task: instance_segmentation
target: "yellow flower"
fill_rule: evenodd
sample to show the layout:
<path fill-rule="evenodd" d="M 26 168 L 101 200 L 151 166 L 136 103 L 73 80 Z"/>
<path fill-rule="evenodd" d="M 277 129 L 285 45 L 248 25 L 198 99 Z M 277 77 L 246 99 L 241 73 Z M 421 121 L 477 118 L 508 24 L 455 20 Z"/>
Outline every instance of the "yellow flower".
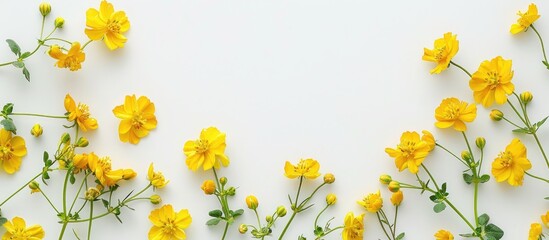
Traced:
<path fill-rule="evenodd" d="M 90 118 L 89 107 L 85 104 L 80 103 L 77 105 L 72 97 L 68 94 L 67 94 L 64 101 L 64 105 L 67 112 L 65 115 L 67 115 L 69 121 L 76 121 L 79 127 L 82 131 L 86 131 L 89 129 L 94 130 L 92 129 L 97 129 L 98 126 L 96 118 Z"/>
<path fill-rule="evenodd" d="M 247 196 L 245 200 L 248 208 L 253 210 L 257 209 L 258 205 L 258 200 L 254 195 L 250 195 L 248 196 Z"/>
<path fill-rule="evenodd" d="M 514 90 L 514 86 L 511 81 L 514 73 L 511 68 L 512 64 L 512 60 L 505 60 L 500 56 L 499 56 L 489 61 L 483 61 L 480 65 L 477 71 L 473 74 L 469 84 L 470 87 L 473 92 L 474 98 L 477 103 L 481 103 L 483 106 L 488 107 L 492 105 L 494 101 L 498 104 L 504 104 L 507 100 L 507 95 L 511 94 Z"/>
<path fill-rule="evenodd" d="M 12 174 L 17 171 L 18 171 L 21 165 L 22 159 L 27 153 L 25 141 L 22 137 L 18 136 L 12 137 L 12 133 L 4 129 L 0 129 L 0 162 L 3 168 L 8 174 Z"/>
<path fill-rule="evenodd" d="M 133 170 L 129 169 L 124 169 L 112 170 L 111 161 L 109 157 L 100 158 L 92 152 L 88 156 L 88 165 L 90 170 L 94 173 L 96 177 L 103 186 L 110 187 L 116 185 L 118 181 L 123 180 L 128 180 L 133 178 L 137 175 Z"/>
<path fill-rule="evenodd" d="M 359 215 L 355 217 L 353 212 L 348 212 L 344 220 L 344 228 L 342 232 L 342 239 L 345 240 L 363 240 L 364 224 L 363 222 L 364 214 Z"/>
<path fill-rule="evenodd" d="M 528 9 L 525 13 L 519 12 L 516 14 L 520 17 L 514 25 L 513 23 L 509 31 L 513 34 L 516 34 L 524 31 L 528 29 L 528 27 L 534 23 L 540 16 L 538 12 L 537 6 L 535 4 L 531 3 L 528 8 Z"/>
<path fill-rule="evenodd" d="M 164 176 L 161 172 L 154 172 L 154 170 L 153 163 L 151 163 L 149 167 L 148 172 L 147 178 L 151 183 L 153 187 L 157 188 L 161 188 L 165 187 L 168 183 L 169 181 L 166 180 Z"/>
<path fill-rule="evenodd" d="M 318 171 L 319 171 L 320 165 L 317 160 L 311 159 L 301 159 L 299 163 L 295 166 L 290 163 L 291 162 L 286 161 L 284 169 L 285 171 L 285 176 L 291 179 L 293 179 L 299 177 L 304 177 L 308 179 L 314 179 L 321 175 Z"/>
<path fill-rule="evenodd" d="M 335 194 L 331 193 L 326 196 L 326 201 L 327 205 L 334 205 L 337 201 L 337 196 Z"/>
<path fill-rule="evenodd" d="M 395 164 L 399 171 L 403 171 L 404 169 L 408 168 L 411 173 L 417 173 L 419 169 L 418 168 L 422 163 L 425 158 L 431 150 L 430 143 L 420 140 L 420 135 L 416 132 L 410 132 L 408 131 L 403 133 L 400 139 L 401 143 L 397 145 L 396 149 L 386 148 L 385 152 L 395 159 Z"/>
<path fill-rule="evenodd" d="M 81 63 L 85 61 L 85 53 L 81 49 L 80 42 L 73 42 L 69 50 L 66 54 L 61 50 L 60 46 L 56 45 L 51 46 L 48 53 L 54 59 L 58 60 L 54 65 L 60 68 L 68 68 L 72 71 L 76 71 L 81 69 Z"/>
<path fill-rule="evenodd" d="M 366 196 L 363 200 L 359 201 L 357 201 L 358 204 L 362 206 L 369 212 L 376 213 L 382 208 L 383 204 L 383 200 L 381 197 L 379 189 L 376 193 L 371 193 Z"/>
<path fill-rule="evenodd" d="M 43 129 L 40 124 L 34 124 L 36 125 L 32 125 L 34 126 L 32 127 L 30 132 L 32 136 L 37 137 L 37 138 L 43 134 Z"/>
<path fill-rule="evenodd" d="M 506 148 L 505 151 L 501 152 L 492 164 L 492 173 L 496 179 L 497 182 L 501 182 L 507 180 L 508 183 L 513 186 L 517 186 L 522 185 L 524 176 L 526 170 L 529 170 L 532 166 L 530 162 L 527 158 L 527 150 L 525 146 L 519 139 L 515 138 Z"/>
<path fill-rule="evenodd" d="M 201 188 L 204 192 L 207 195 L 211 195 L 215 193 L 216 187 L 216 186 L 213 180 L 205 180 L 202 185 Z"/>
<path fill-rule="evenodd" d="M 528 240 L 539 240 L 541 235 L 542 235 L 542 228 L 541 224 L 537 223 L 532 223 L 529 231 L 529 235 Z"/>
<path fill-rule="evenodd" d="M 458 131 L 465 131 L 467 128 L 464 122 L 472 122 L 476 117 L 476 113 L 477 109 L 475 104 L 469 104 L 456 98 L 445 98 L 441 103 L 435 110 L 435 117 L 437 121 L 435 124 L 438 128 L 448 128 L 453 126 L 454 129 Z"/>
<path fill-rule="evenodd" d="M 549 224 L 549 211 L 548 211 L 543 215 L 541 215 L 541 219 L 543 223 L 546 227 L 549 227 L 548 222 Z"/>
<path fill-rule="evenodd" d="M 443 231 L 442 229 L 437 232 L 436 232 L 434 236 L 436 240 L 453 240 L 454 238 L 454 237 L 451 232 L 444 230 Z"/>
<path fill-rule="evenodd" d="M 453 57 L 455 56 L 459 49 L 459 41 L 456 41 L 457 35 L 453 35 L 449 32 L 444 34 L 443 38 L 435 40 L 433 50 L 424 48 L 424 54 L 422 58 L 423 60 L 437 63 L 436 67 L 430 71 L 431 74 L 436 73 L 440 73 L 446 69 L 450 63 Z"/>
<path fill-rule="evenodd" d="M 326 173 L 324 176 L 324 183 L 329 184 L 331 184 L 335 182 L 335 176 L 331 173 Z"/>
<path fill-rule="evenodd" d="M 88 160 L 89 154 L 85 153 L 81 154 L 78 154 L 74 155 L 72 162 L 74 167 L 77 172 L 81 170 L 84 170 L 88 168 Z"/>
<path fill-rule="evenodd" d="M 399 190 L 399 191 L 396 192 L 392 194 L 391 199 L 390 197 L 391 203 L 395 206 L 399 206 L 403 200 L 403 192 Z"/>
<path fill-rule="evenodd" d="M 125 101 L 123 105 L 116 106 L 113 110 L 114 115 L 118 118 L 122 119 L 119 125 L 118 131 L 120 140 L 123 142 L 129 142 L 133 144 L 139 143 L 140 139 L 148 135 L 149 131 L 156 128 L 157 122 L 155 115 L 155 105 L 145 96 L 140 96 L 137 100 L 135 95 L 130 96 L 126 96 Z"/>
<path fill-rule="evenodd" d="M 44 238 L 45 234 L 43 228 L 39 225 L 34 225 L 27 227 L 25 220 L 19 217 L 14 217 L 11 222 L 9 220 L 3 225 L 6 230 L 5 234 L 2 236 L 2 240 L 39 240 Z"/>
<path fill-rule="evenodd" d="M 436 145 L 435 139 L 432 133 L 426 130 L 423 130 L 422 133 L 421 140 L 425 142 L 429 147 L 430 151 L 434 150 L 434 149 Z"/>
<path fill-rule="evenodd" d="M 225 153 L 226 143 L 225 141 L 226 135 L 214 127 L 210 127 L 201 131 L 200 138 L 197 140 L 191 140 L 186 142 L 183 150 L 187 158 L 186 163 L 189 169 L 195 171 L 202 166 L 204 171 L 208 170 L 215 166 L 216 169 L 220 168 L 220 163 L 224 166 L 229 166 L 229 160 Z"/>
<path fill-rule="evenodd" d="M 150 230 L 148 234 L 148 240 L 154 240 L 177 239 L 179 240 L 186 239 L 186 233 L 182 230 L 190 226 L 192 219 L 187 209 L 183 209 L 176 213 L 174 211 L 172 206 L 168 204 L 161 207 L 150 212 L 149 218 L 153 225 Z"/>
<path fill-rule="evenodd" d="M 102 1 L 99 10 L 91 8 L 86 11 L 86 25 L 85 34 L 92 40 L 103 40 L 108 48 L 112 50 L 123 47 L 127 40 L 123 33 L 129 30 L 130 24 L 124 11 L 114 11 L 114 6 L 106 1 Z"/>

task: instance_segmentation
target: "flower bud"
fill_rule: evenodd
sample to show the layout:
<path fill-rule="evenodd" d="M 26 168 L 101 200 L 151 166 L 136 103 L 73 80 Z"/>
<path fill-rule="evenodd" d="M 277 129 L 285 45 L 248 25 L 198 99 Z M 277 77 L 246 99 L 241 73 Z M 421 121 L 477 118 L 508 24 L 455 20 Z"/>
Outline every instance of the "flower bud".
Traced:
<path fill-rule="evenodd" d="M 481 137 L 478 137 L 475 142 L 477 147 L 480 149 L 483 149 L 485 146 L 486 142 L 485 138 Z"/>
<path fill-rule="evenodd" d="M 242 234 L 245 234 L 248 230 L 248 229 L 247 225 L 243 224 L 241 224 L 238 229 L 240 230 L 238 231 Z"/>
<path fill-rule="evenodd" d="M 85 195 L 85 199 L 91 201 L 95 200 L 100 194 L 100 190 L 94 187 L 90 187 L 86 192 Z"/>
<path fill-rule="evenodd" d="M 390 199 L 393 205 L 395 206 L 399 206 L 403 200 L 403 195 L 402 191 L 399 190 L 399 191 L 393 193 Z"/>
<path fill-rule="evenodd" d="M 62 17 L 57 17 L 54 21 L 54 26 L 57 28 L 62 28 L 64 24 L 65 21 L 64 20 Z"/>
<path fill-rule="evenodd" d="M 520 97 L 521 100 L 525 105 L 532 101 L 533 97 L 532 93 L 528 91 L 526 91 L 522 93 L 521 92 Z"/>
<path fill-rule="evenodd" d="M 225 185 L 227 182 L 228 181 L 226 177 L 222 177 L 218 180 L 220 180 L 220 184 L 223 186 L 225 186 Z"/>
<path fill-rule="evenodd" d="M 43 17 L 47 16 L 51 11 L 51 6 L 50 4 L 46 2 L 42 2 L 39 6 L 39 10 Z"/>
<path fill-rule="evenodd" d="M 104 186 L 100 184 L 97 184 L 96 187 L 100 192 L 104 190 Z"/>
<path fill-rule="evenodd" d="M 388 189 L 392 192 L 394 193 L 400 190 L 400 183 L 396 181 L 391 181 L 388 186 Z"/>
<path fill-rule="evenodd" d="M 82 137 L 78 139 L 76 145 L 76 147 L 87 147 L 89 144 L 88 140 L 84 137 Z"/>
<path fill-rule="evenodd" d="M 215 193 L 216 188 L 215 183 L 211 180 L 205 180 L 202 185 L 201 188 L 204 192 L 207 195 L 211 195 Z"/>
<path fill-rule="evenodd" d="M 490 112 L 490 116 L 489 114 L 491 120 L 495 121 L 499 121 L 503 119 L 504 114 L 500 110 L 494 109 Z"/>
<path fill-rule="evenodd" d="M 226 194 L 229 196 L 234 196 L 236 192 L 236 189 L 234 187 L 230 187 L 226 190 Z"/>
<path fill-rule="evenodd" d="M 37 137 L 41 136 L 43 132 L 43 129 L 40 124 L 35 124 L 32 128 L 30 132 L 32 136 Z"/>
<path fill-rule="evenodd" d="M 336 195 L 332 193 L 328 194 L 326 197 L 326 201 L 327 205 L 334 205 L 336 203 L 337 199 Z"/>
<path fill-rule="evenodd" d="M 248 207 L 248 208 L 253 210 L 257 209 L 258 205 L 258 200 L 255 196 L 251 195 L 249 195 L 245 200 Z"/>
<path fill-rule="evenodd" d="M 40 191 L 39 183 L 35 181 L 33 181 L 28 185 L 31 190 L 31 193 L 41 192 Z"/>
<path fill-rule="evenodd" d="M 63 133 L 62 137 L 61 135 L 60 143 L 63 144 L 69 144 L 71 140 L 70 134 L 66 133 Z"/>
<path fill-rule="evenodd" d="M 155 205 L 156 205 L 162 202 L 162 200 L 160 196 L 156 194 L 152 195 L 150 198 L 150 202 Z"/>
<path fill-rule="evenodd" d="M 381 175 L 379 178 L 380 183 L 387 185 L 392 181 L 392 179 L 390 175 L 384 174 L 385 175 Z"/>
<path fill-rule="evenodd" d="M 472 156 L 470 152 L 465 150 L 463 152 L 462 150 L 461 157 L 461 158 L 467 162 L 470 162 L 472 160 Z"/>
<path fill-rule="evenodd" d="M 287 213 L 287 211 L 285 207 L 283 206 L 279 206 L 276 211 L 277 215 L 280 217 L 284 217 Z"/>
<path fill-rule="evenodd" d="M 324 183 L 329 184 L 333 183 L 334 181 L 335 183 L 335 176 L 333 174 L 329 173 L 328 173 L 324 175 Z"/>
<path fill-rule="evenodd" d="M 267 223 L 271 223 L 273 221 L 273 217 L 271 215 L 267 215 L 265 218 L 265 219 Z"/>

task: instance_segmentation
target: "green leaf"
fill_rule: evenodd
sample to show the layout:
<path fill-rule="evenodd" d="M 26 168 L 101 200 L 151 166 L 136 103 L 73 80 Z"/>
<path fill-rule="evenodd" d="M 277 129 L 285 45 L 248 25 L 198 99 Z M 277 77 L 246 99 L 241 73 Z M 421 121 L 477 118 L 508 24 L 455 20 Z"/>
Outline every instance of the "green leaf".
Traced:
<path fill-rule="evenodd" d="M 24 59 L 30 56 L 32 54 L 29 52 L 25 52 L 19 57 L 22 59 Z"/>
<path fill-rule="evenodd" d="M 319 237 L 323 235 L 324 233 L 323 229 L 321 228 L 323 227 L 317 226 L 316 227 L 314 230 L 315 237 L 316 236 L 318 236 Z"/>
<path fill-rule="evenodd" d="M 538 128 L 542 126 L 546 121 L 549 117 L 548 115 L 547 117 L 546 117 L 540 121 L 534 124 L 538 127 L 536 128 Z"/>
<path fill-rule="evenodd" d="M 4 105 L 2 112 L 3 114 L 8 115 L 12 113 L 14 104 L 12 103 L 8 103 Z"/>
<path fill-rule="evenodd" d="M 3 217 L 0 217 L 0 225 L 2 225 L 7 222 L 7 219 Z"/>
<path fill-rule="evenodd" d="M 546 197 L 543 199 L 548 200 L 549 200 L 549 197 Z"/>
<path fill-rule="evenodd" d="M 467 173 L 463 173 L 463 179 L 467 184 L 471 184 L 473 180 L 473 176 L 472 175 Z"/>
<path fill-rule="evenodd" d="M 442 193 L 446 192 L 446 183 L 443 183 L 441 187 L 441 192 L 444 192 Z"/>
<path fill-rule="evenodd" d="M 485 174 L 483 175 L 482 175 L 480 179 L 480 183 L 484 183 L 489 181 L 490 180 L 490 176 L 486 174 Z"/>
<path fill-rule="evenodd" d="M 405 237 L 405 233 L 403 232 L 399 234 L 396 238 L 396 240 L 400 240 L 404 238 Z"/>
<path fill-rule="evenodd" d="M 530 134 L 531 132 L 527 129 L 521 128 L 516 129 L 512 130 L 512 132 L 517 133 Z"/>
<path fill-rule="evenodd" d="M 20 56 L 21 54 L 21 50 L 19 46 L 15 41 L 11 39 L 7 39 L 6 41 L 8 44 L 11 50 L 15 55 Z"/>
<path fill-rule="evenodd" d="M 244 212 L 244 210 L 243 209 L 239 209 L 235 211 L 232 215 L 233 217 L 237 217 L 243 214 Z"/>
<path fill-rule="evenodd" d="M 110 203 L 106 200 L 104 199 L 101 199 L 102 202 L 105 208 L 108 208 L 109 204 Z"/>
<path fill-rule="evenodd" d="M 43 162 L 45 162 L 49 159 L 49 155 L 47 151 L 44 151 L 43 156 Z"/>
<path fill-rule="evenodd" d="M 439 202 L 441 203 L 436 203 L 438 204 L 434 205 L 433 209 L 435 213 L 439 213 L 443 211 L 444 209 L 445 211 L 446 206 L 443 202 Z"/>
<path fill-rule="evenodd" d="M 478 223 L 483 226 L 487 225 L 490 219 L 490 217 L 486 214 L 482 214 L 482 215 L 478 217 Z"/>
<path fill-rule="evenodd" d="M 15 62 L 11 62 L 13 63 L 11 64 L 17 68 L 24 68 L 25 66 L 24 62 L 20 61 L 13 61 Z"/>
<path fill-rule="evenodd" d="M 502 238 L 504 234 L 503 230 L 500 229 L 500 228 L 493 224 L 488 224 L 485 228 L 485 232 L 487 237 L 489 236 L 493 237 L 494 240 L 498 240 Z"/>
<path fill-rule="evenodd" d="M 217 218 L 220 218 L 222 215 L 223 214 L 221 210 L 213 210 L 208 213 L 209 215 L 209 216 Z"/>
<path fill-rule="evenodd" d="M 5 119 L 1 121 L 0 120 L 0 124 L 3 125 L 4 129 L 13 133 L 16 134 L 16 130 L 17 130 L 12 120 L 10 119 Z"/>
<path fill-rule="evenodd" d="M 471 238 L 476 236 L 476 235 L 472 233 L 469 233 L 465 234 L 458 234 L 461 236 L 467 238 Z"/>
<path fill-rule="evenodd" d="M 26 80 L 30 82 L 30 73 L 26 67 L 25 68 L 24 66 L 22 71 L 26 79 Z"/>
<path fill-rule="evenodd" d="M 74 174 L 70 174 L 70 176 L 69 180 L 71 184 L 74 184 L 76 180 Z"/>
<path fill-rule="evenodd" d="M 206 223 L 206 225 L 211 226 L 216 225 L 222 220 L 219 218 L 215 218 L 208 220 Z"/>

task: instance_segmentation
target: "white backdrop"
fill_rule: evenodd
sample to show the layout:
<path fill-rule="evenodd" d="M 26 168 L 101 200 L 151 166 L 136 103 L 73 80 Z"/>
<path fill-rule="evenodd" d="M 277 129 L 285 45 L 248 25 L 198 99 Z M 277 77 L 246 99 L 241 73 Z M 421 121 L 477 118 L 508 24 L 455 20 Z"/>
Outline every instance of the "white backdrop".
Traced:
<path fill-rule="evenodd" d="M 202 128 L 216 126 L 227 135 L 227 154 L 231 160 L 230 166 L 220 171 L 238 191 L 230 206 L 245 208 L 244 198 L 251 193 L 259 198 L 261 215 L 269 213 L 282 204 L 288 206 L 287 193 L 294 194 L 298 183 L 283 176 L 283 167 L 286 160 L 295 163 L 301 158 L 312 157 L 321 162 L 321 173 L 331 172 L 336 175 L 336 182 L 322 190 L 315 200 L 319 204 L 297 218 L 285 239 L 296 239 L 301 233 L 311 236 L 314 217 L 324 203 L 324 196 L 330 192 L 338 194 L 338 203 L 326 213 L 335 217 L 333 225 L 339 225 L 348 211 L 365 212 L 356 202 L 368 193 L 380 189 L 389 208 L 389 192 L 377 181 L 379 174 L 388 173 L 406 182 L 414 182 L 413 176 L 406 171 L 398 174 L 393 161 L 384 151 L 385 147 L 395 147 L 403 130 L 431 130 L 439 142 L 458 153 L 465 149 L 459 132 L 434 128 L 434 110 L 443 98 L 454 96 L 469 102 L 473 101 L 466 74 L 453 67 L 439 75 L 428 74 L 434 64 L 422 61 L 423 47 L 431 48 L 434 40 L 449 31 L 458 34 L 460 50 L 454 60 L 474 73 L 481 61 L 500 55 L 513 60 L 515 91 L 530 90 L 534 95 L 532 119 L 542 119 L 548 112 L 549 73 L 540 62 L 542 58 L 538 41 L 533 31 L 513 36 L 509 32 L 510 25 L 516 21 L 516 11 L 527 9 L 528 1 L 355 1 L 351 0 L 259 1 L 137 1 L 112 1 L 116 10 L 125 10 L 131 23 L 127 45 L 122 49 L 112 52 L 98 41 L 86 48 L 86 59 L 81 70 L 74 72 L 54 67 L 54 60 L 45 54 L 32 55 L 27 64 L 32 76 L 31 84 L 23 80 L 19 70 L 9 67 L 0 68 L 0 104 L 14 102 L 16 111 L 64 114 L 63 100 L 66 93 L 89 105 L 91 112 L 99 121 L 99 129 L 85 134 L 91 143 L 87 150 L 112 157 L 114 168 L 133 168 L 139 173 L 138 178 L 123 184 L 126 190 L 145 187 L 147 166 L 151 162 L 171 180 L 167 187 L 158 191 L 166 203 L 171 203 L 175 209 L 188 208 L 194 221 L 186 231 L 190 239 L 219 239 L 224 226 L 206 227 L 207 211 L 217 207 L 216 199 L 204 195 L 200 189 L 201 181 L 212 177 L 210 172 L 192 172 L 186 168 L 182 148 L 185 141 L 197 138 Z M 479 210 L 490 214 L 493 222 L 505 230 L 504 239 L 526 239 L 530 224 L 549 208 L 543 197 L 549 196 L 545 184 L 526 178 L 523 187 L 512 187 L 492 181 L 481 186 Z M 0 171 L 0 199 L 4 199 L 40 168 L 42 150 L 53 151 L 63 129 L 60 121 L 17 117 L 16 122 L 29 150 L 19 173 L 10 176 Z M 466 226 L 450 209 L 435 215 L 427 195 L 405 190 L 405 201 L 400 209 L 399 230 L 406 232 L 407 239 L 433 239 L 433 234 L 441 227 L 455 234 L 469 232 Z M 156 104 L 158 127 L 137 145 L 119 142 L 117 130 L 119 121 L 111 112 L 129 94 L 146 95 Z M 39 1 L 14 1 L 0 0 L 0 41 L 12 37 L 25 50 L 34 49 L 40 26 Z M 125 211 L 121 216 L 125 224 L 119 224 L 113 216 L 94 223 L 93 239 L 145 239 L 151 224 L 147 218 L 154 206 L 146 202 L 132 204 L 136 211 Z M 438 178 L 448 183 L 451 200 L 472 220 L 472 188 L 461 181 L 461 165 L 438 148 L 425 162 Z M 3 207 L 2 212 L 6 217 L 22 216 L 30 223 L 39 223 L 45 227 L 47 239 L 56 239 L 60 228 L 54 213 L 40 195 L 25 192 Z M 488 117 L 489 110 L 479 106 L 477 121 L 469 125 L 468 137 L 484 136 L 487 140 L 485 170 L 489 171 L 492 160 L 514 137 L 508 124 L 491 122 Z M 100 1 L 51 1 L 53 10 L 48 25 L 57 16 L 64 16 L 66 23 L 59 36 L 85 43 L 85 11 L 91 7 L 98 8 Z M 547 175 L 543 161 L 531 138 L 521 137 L 529 149 L 528 155 L 538 173 Z M 539 1 L 538 6 L 541 16 L 536 25 L 549 42 L 549 4 Z M 374 214 L 366 214 L 365 240 L 383 237 Z M 228 239 L 250 239 L 237 233 L 238 224 L 255 222 L 252 212 L 247 210 L 230 230 Z M 60 199 L 60 174 L 52 174 L 53 181 L 46 190 L 58 204 Z M 31 138 L 28 130 L 37 121 L 44 126 L 44 136 L 38 139 Z M 9 48 L 0 43 L 1 62 L 13 59 Z M 539 132 L 543 142 L 549 142 L 549 129 L 545 126 Z M 85 235 L 86 224 L 70 226 L 81 235 Z M 281 233 L 285 219 L 274 228 L 275 237 Z M 305 184 L 305 189 L 310 191 L 316 184 Z M 70 228 L 65 239 L 74 238 Z M 338 232 L 327 239 L 340 239 Z"/>

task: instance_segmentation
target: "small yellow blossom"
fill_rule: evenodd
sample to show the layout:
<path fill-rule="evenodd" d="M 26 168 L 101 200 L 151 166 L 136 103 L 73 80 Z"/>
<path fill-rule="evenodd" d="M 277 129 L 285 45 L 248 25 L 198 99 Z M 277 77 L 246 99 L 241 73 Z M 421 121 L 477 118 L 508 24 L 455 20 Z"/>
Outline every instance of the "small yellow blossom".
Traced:
<path fill-rule="evenodd" d="M 149 219 L 153 224 L 148 234 L 148 240 L 163 240 L 167 239 L 176 240 L 174 239 L 181 240 L 186 239 L 186 233 L 183 231 L 192 224 L 192 219 L 187 209 L 183 209 L 176 213 L 174 211 L 172 206 L 168 204 L 161 207 L 152 211 L 149 216 Z"/>
<path fill-rule="evenodd" d="M 257 209 L 258 205 L 258 200 L 254 195 L 251 195 L 247 196 L 245 200 L 248 207 L 248 208 L 253 210 Z"/>
<path fill-rule="evenodd" d="M 530 103 L 533 99 L 533 95 L 530 91 L 526 91 L 522 93 L 521 92 L 520 97 L 521 101 L 525 104 L 526 104 Z"/>
<path fill-rule="evenodd" d="M 473 73 L 471 80 L 469 81 L 469 85 L 473 93 L 474 98 L 476 102 L 481 104 L 485 107 L 490 107 L 495 102 L 498 104 L 504 104 L 507 100 L 507 95 L 513 93 L 514 89 L 514 85 L 511 81 L 514 73 L 512 70 L 512 61 L 503 59 L 500 55 L 489 61 L 483 61 L 478 68 L 477 72 Z"/>
<path fill-rule="evenodd" d="M 201 188 L 204 192 L 206 195 L 210 195 L 214 193 L 215 193 L 216 187 L 216 186 L 213 180 L 205 180 L 202 185 Z"/>
<path fill-rule="evenodd" d="M 417 132 L 410 132 L 408 131 L 403 133 L 400 139 L 400 144 L 397 145 L 396 149 L 386 148 L 385 151 L 391 157 L 395 158 L 395 164 L 399 171 L 403 171 L 404 169 L 408 168 L 411 173 L 417 173 L 419 169 L 418 167 L 420 166 L 425 158 L 431 150 L 430 143 L 422 140 Z"/>
<path fill-rule="evenodd" d="M 511 25 L 510 31 L 512 34 L 516 34 L 527 30 L 540 16 L 538 12 L 537 6 L 533 3 L 532 3 L 528 6 L 528 10 L 524 13 L 520 11 L 516 14 L 521 17 L 517 20 L 517 23 Z"/>
<path fill-rule="evenodd" d="M 454 238 L 453 234 L 450 232 L 446 230 L 442 230 L 437 231 L 434 236 L 436 240 L 453 240 Z"/>
<path fill-rule="evenodd" d="M 422 133 L 421 140 L 425 142 L 426 142 L 429 147 L 430 151 L 434 150 L 434 149 L 436 145 L 435 139 L 432 133 L 426 130 L 423 130 Z"/>
<path fill-rule="evenodd" d="M 135 95 L 125 96 L 125 101 L 123 105 L 116 106 L 113 110 L 114 115 L 121 120 L 118 130 L 119 134 L 119 139 L 123 142 L 129 142 L 133 144 L 139 143 L 140 139 L 148 135 L 150 130 L 155 129 L 157 125 L 157 120 L 155 114 L 155 105 L 145 96 L 141 96 L 137 99 Z"/>
<path fill-rule="evenodd" d="M 65 22 L 64 18 L 60 17 L 57 17 L 54 21 L 54 26 L 57 28 L 63 28 Z"/>
<path fill-rule="evenodd" d="M 435 110 L 435 117 L 437 121 L 435 124 L 438 128 L 447 128 L 452 127 L 458 131 L 465 131 L 467 128 L 464 122 L 472 122 L 476 117 L 476 113 L 477 109 L 475 104 L 469 104 L 456 98 L 445 98 L 441 103 Z"/>
<path fill-rule="evenodd" d="M 64 105 L 67 112 L 66 114 L 68 121 L 76 121 L 80 129 L 84 132 L 90 130 L 97 129 L 98 125 L 96 119 L 90 117 L 89 108 L 86 104 L 79 103 L 77 105 L 73 98 L 68 94 L 67 94 L 64 101 Z"/>
<path fill-rule="evenodd" d="M 244 234 L 248 231 L 248 228 L 246 224 L 240 224 L 238 230 L 239 228 L 239 233 Z"/>
<path fill-rule="evenodd" d="M 334 205 L 337 201 L 337 196 L 335 194 L 331 193 L 326 196 L 326 201 L 327 205 Z"/>
<path fill-rule="evenodd" d="M 519 139 L 515 138 L 506 148 L 505 151 L 501 152 L 492 164 L 492 173 L 496 179 L 497 182 L 501 182 L 507 180 L 508 183 L 513 186 L 518 186 L 522 185 L 524 177 L 525 171 L 530 169 L 532 166 L 530 162 L 527 158 L 527 150 L 525 146 Z"/>
<path fill-rule="evenodd" d="M 493 111 L 492 109 L 489 115 L 490 119 L 494 121 L 498 121 L 502 120 L 504 116 L 503 112 L 501 112 L 501 111 L 497 109 L 493 109 Z"/>
<path fill-rule="evenodd" d="M 147 178 L 149 180 L 153 187 L 157 188 L 161 188 L 165 187 L 168 183 L 169 181 L 166 180 L 164 176 L 161 172 L 155 172 L 154 170 L 153 163 L 151 163 L 148 169 L 148 173 Z"/>
<path fill-rule="evenodd" d="M 11 132 L 4 129 L 0 129 L 0 162 L 5 172 L 9 174 L 13 174 L 14 172 L 18 171 L 21 165 L 22 159 L 27 153 L 25 141 L 22 137 L 18 136 L 12 136 Z"/>
<path fill-rule="evenodd" d="M 547 227 L 549 227 L 549 211 L 548 211 L 543 215 L 541 215 L 541 219 L 543 224 Z"/>
<path fill-rule="evenodd" d="M 390 199 L 392 204 L 395 206 L 399 206 L 403 200 L 403 192 L 399 190 L 399 191 L 393 193 Z"/>
<path fill-rule="evenodd" d="M 379 179 L 380 183 L 383 184 L 387 185 L 392 181 L 392 177 L 390 175 L 384 174 L 380 176 Z"/>
<path fill-rule="evenodd" d="M 124 169 L 112 170 L 111 162 L 110 158 L 106 157 L 100 158 L 92 152 L 87 156 L 88 166 L 90 170 L 94 173 L 96 177 L 103 186 L 107 187 L 111 187 L 115 185 L 118 181 L 123 180 L 129 180 L 135 177 L 136 173 L 130 169 Z"/>
<path fill-rule="evenodd" d="M 344 228 L 342 232 L 342 239 L 345 240 L 362 240 L 363 238 L 364 226 L 363 220 L 364 218 L 364 214 L 359 215 L 355 217 L 353 212 L 349 212 L 345 217 L 344 222 Z"/>
<path fill-rule="evenodd" d="M 108 48 L 112 50 L 123 47 L 127 39 L 123 34 L 124 32 L 128 31 L 130 27 L 130 23 L 124 11 L 114 11 L 113 5 L 104 0 L 100 4 L 99 10 L 91 8 L 86 11 L 86 25 L 85 34 L 92 40 L 103 40 Z"/>
<path fill-rule="evenodd" d="M 528 240 L 539 240 L 541 235 L 542 235 L 542 228 L 541 224 L 537 223 L 532 223 L 529 231 L 529 235 Z"/>
<path fill-rule="evenodd" d="M 37 138 L 43 134 L 43 129 L 40 124 L 34 124 L 36 125 L 32 125 L 34 126 L 32 127 L 30 132 L 32 136 L 37 137 Z"/>
<path fill-rule="evenodd" d="M 331 184 L 335 182 L 335 177 L 332 173 L 328 173 L 324 175 L 324 183 L 329 184 Z"/>
<path fill-rule="evenodd" d="M 51 11 L 51 6 L 50 4 L 46 2 L 42 2 L 39 6 L 39 10 L 43 17 L 47 16 Z"/>
<path fill-rule="evenodd" d="M 186 156 L 186 164 L 190 170 L 195 171 L 202 166 L 204 171 L 208 170 L 215 166 L 216 169 L 220 168 L 220 163 L 224 166 L 229 166 L 229 160 L 225 153 L 226 143 L 225 141 L 226 135 L 214 127 L 210 127 L 201 131 L 200 138 L 197 140 L 190 140 L 186 142 L 183 149 Z"/>
<path fill-rule="evenodd" d="M 381 196 L 379 189 L 376 193 L 371 193 L 366 196 L 363 200 L 359 201 L 357 201 L 358 204 L 362 206 L 369 212 L 376 213 L 382 208 L 383 204 L 383 200 Z"/>
<path fill-rule="evenodd" d="M 29 183 L 29 185 L 28 185 L 31 190 L 31 194 L 33 193 L 37 193 L 41 191 L 40 188 L 39 183 L 35 181 L 31 181 L 33 182 Z"/>
<path fill-rule="evenodd" d="M 25 220 L 19 217 L 14 217 L 11 222 L 9 220 L 3 225 L 6 230 L 5 234 L 2 236 L 2 240 L 40 240 L 44 238 L 45 234 L 43 228 L 39 225 L 34 225 L 27 227 Z"/>
<path fill-rule="evenodd" d="M 56 45 L 51 46 L 48 54 L 53 58 L 57 60 L 55 66 L 62 68 L 68 68 L 72 71 L 76 71 L 81 69 L 81 63 L 85 61 L 85 53 L 81 50 L 81 46 L 79 42 L 73 42 L 68 52 L 66 53 L 63 52 L 60 46 Z"/>
<path fill-rule="evenodd" d="M 291 179 L 294 179 L 298 177 L 304 177 L 308 179 L 314 179 L 321 175 L 318 171 L 319 171 L 320 167 L 320 164 L 315 160 L 310 158 L 308 159 L 301 159 L 299 163 L 297 165 L 293 165 L 288 161 L 286 161 L 284 169 L 285 171 L 285 176 Z"/>
<path fill-rule="evenodd" d="M 437 63 L 436 67 L 430 71 L 431 74 L 436 73 L 438 74 L 445 70 L 449 65 L 451 60 L 455 56 L 459 49 L 459 42 L 457 39 L 457 35 L 454 35 L 450 32 L 444 34 L 443 38 L 435 40 L 433 49 L 424 48 L 424 54 L 422 58 L 423 60 Z"/>
<path fill-rule="evenodd" d="M 393 181 L 395 180 L 391 181 L 388 185 L 388 187 L 389 191 L 394 192 L 392 193 L 399 191 L 400 189 L 400 183 L 397 181 Z"/>

